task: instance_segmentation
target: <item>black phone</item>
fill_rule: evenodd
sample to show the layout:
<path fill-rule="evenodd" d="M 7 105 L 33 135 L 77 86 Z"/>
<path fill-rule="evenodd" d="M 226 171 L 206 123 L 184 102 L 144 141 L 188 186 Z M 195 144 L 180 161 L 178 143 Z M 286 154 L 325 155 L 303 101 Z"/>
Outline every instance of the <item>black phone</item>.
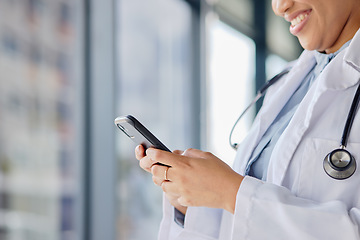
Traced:
<path fill-rule="evenodd" d="M 114 122 L 117 127 L 128 137 L 138 145 L 143 145 L 145 149 L 151 147 L 166 151 L 171 152 L 164 144 L 143 125 L 134 117 L 132 115 L 129 115 L 125 116 L 117 117 Z"/>

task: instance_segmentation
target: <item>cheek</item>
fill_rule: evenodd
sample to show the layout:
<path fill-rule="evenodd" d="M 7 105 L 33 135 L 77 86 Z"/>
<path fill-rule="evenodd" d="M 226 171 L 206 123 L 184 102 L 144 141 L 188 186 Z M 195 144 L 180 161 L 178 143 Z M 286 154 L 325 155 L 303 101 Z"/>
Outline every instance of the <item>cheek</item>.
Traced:
<path fill-rule="evenodd" d="M 315 50 L 322 51 L 326 49 L 332 45 L 337 38 L 338 34 L 339 28 L 327 19 L 322 17 L 324 13 L 312 12 L 314 13 L 302 32 L 298 35 L 298 39 L 301 45 L 304 49 L 311 50 Z"/>
<path fill-rule="evenodd" d="M 275 8 L 277 0 L 272 0 L 272 11 L 276 14 Z"/>

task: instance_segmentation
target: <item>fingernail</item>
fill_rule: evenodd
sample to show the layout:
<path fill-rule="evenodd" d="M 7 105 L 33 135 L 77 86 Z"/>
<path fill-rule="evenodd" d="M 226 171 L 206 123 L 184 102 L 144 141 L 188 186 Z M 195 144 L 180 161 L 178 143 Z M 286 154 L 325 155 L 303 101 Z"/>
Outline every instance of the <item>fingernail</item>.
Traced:
<path fill-rule="evenodd" d="M 135 150 L 137 154 L 140 154 L 140 146 L 138 145 Z"/>

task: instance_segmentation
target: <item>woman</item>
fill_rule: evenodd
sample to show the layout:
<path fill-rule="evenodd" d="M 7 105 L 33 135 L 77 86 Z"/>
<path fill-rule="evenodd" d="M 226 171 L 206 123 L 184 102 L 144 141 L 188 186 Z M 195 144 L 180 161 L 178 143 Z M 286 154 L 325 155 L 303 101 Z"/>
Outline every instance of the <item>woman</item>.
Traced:
<path fill-rule="evenodd" d="M 330 177 L 325 173 L 323 164 L 325 156 L 334 149 L 338 148 L 346 120 L 360 77 L 360 0 L 272 0 L 272 6 L 275 13 L 291 23 L 290 32 L 297 37 L 305 50 L 285 77 L 269 89 L 262 108 L 257 116 L 248 136 L 239 147 L 233 169 L 210 153 L 192 149 L 170 153 L 154 149 L 147 149 L 146 154 L 141 146 L 136 147 L 136 156 L 144 170 L 152 173 L 154 182 L 162 188 L 165 194 L 164 203 L 164 215 L 159 234 L 159 239 L 219 239 L 224 240 L 247 239 L 360 239 L 360 169 L 347 179 L 339 180 Z M 348 139 L 347 149 L 355 158 L 359 166 L 360 152 L 360 114 L 357 114 Z M 186 218 L 183 226 L 181 222 L 181 216 Z M 159 162 L 172 167 L 155 164 Z"/>

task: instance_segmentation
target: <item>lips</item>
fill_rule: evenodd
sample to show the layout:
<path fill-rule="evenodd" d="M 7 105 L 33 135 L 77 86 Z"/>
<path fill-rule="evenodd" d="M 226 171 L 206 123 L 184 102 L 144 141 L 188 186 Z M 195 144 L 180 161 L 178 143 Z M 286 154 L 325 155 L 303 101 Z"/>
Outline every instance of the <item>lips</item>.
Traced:
<path fill-rule="evenodd" d="M 311 13 L 311 10 L 305 10 L 307 11 L 303 11 L 292 14 L 288 16 L 286 16 L 286 20 L 290 22 L 291 24 L 290 28 L 290 32 L 294 35 L 296 35 L 303 29 L 306 24 L 307 20 L 308 20 Z"/>

